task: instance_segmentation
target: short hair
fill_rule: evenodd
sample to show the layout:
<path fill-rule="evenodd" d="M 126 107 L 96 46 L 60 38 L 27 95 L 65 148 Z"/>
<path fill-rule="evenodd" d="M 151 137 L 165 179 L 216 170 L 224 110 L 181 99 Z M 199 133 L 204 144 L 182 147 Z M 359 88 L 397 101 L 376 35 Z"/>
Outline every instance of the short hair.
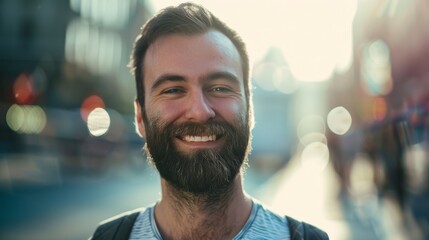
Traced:
<path fill-rule="evenodd" d="M 144 113 L 144 61 L 145 55 L 150 45 L 160 37 L 171 34 L 179 34 L 190 35 L 208 32 L 213 29 L 220 32 L 230 39 L 238 51 L 242 62 L 243 80 L 248 110 L 249 119 L 252 119 L 251 88 L 249 78 L 249 60 L 245 44 L 238 34 L 215 16 L 210 11 L 199 5 L 192 3 L 183 3 L 175 7 L 169 7 L 162 10 L 142 26 L 140 34 L 136 38 L 132 52 L 129 66 L 136 82 L 137 97 L 142 109 L 142 113 Z"/>

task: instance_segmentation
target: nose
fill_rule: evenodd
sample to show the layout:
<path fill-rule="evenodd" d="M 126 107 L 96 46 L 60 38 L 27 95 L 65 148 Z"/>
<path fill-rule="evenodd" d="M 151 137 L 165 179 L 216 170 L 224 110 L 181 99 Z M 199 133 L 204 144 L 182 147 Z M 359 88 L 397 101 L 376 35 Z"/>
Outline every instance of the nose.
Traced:
<path fill-rule="evenodd" d="M 190 94 L 189 99 L 187 102 L 187 110 L 185 114 L 185 116 L 188 121 L 201 122 L 205 122 L 209 120 L 210 119 L 215 117 L 215 112 L 209 103 L 207 98 L 202 91 L 199 91 L 192 94 Z"/>

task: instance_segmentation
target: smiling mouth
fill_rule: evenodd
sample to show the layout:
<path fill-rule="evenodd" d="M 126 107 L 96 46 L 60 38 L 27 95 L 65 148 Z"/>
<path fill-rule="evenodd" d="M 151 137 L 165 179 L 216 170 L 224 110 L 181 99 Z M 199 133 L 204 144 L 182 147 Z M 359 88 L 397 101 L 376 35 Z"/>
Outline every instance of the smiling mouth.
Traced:
<path fill-rule="evenodd" d="M 216 141 L 217 137 L 216 135 L 210 135 L 196 136 L 186 135 L 182 137 L 179 138 L 187 142 L 212 142 Z"/>

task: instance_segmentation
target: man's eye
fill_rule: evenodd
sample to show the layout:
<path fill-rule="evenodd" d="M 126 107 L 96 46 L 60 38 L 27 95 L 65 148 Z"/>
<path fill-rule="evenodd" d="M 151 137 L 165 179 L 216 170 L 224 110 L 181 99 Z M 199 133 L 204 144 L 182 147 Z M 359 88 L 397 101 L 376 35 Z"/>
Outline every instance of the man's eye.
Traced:
<path fill-rule="evenodd" d="M 174 94 L 183 93 L 183 90 L 179 88 L 169 88 L 171 89 L 167 89 L 163 91 L 162 90 L 162 94 Z"/>
<path fill-rule="evenodd" d="M 230 89 L 225 87 L 215 87 L 210 91 L 217 92 L 230 92 Z"/>

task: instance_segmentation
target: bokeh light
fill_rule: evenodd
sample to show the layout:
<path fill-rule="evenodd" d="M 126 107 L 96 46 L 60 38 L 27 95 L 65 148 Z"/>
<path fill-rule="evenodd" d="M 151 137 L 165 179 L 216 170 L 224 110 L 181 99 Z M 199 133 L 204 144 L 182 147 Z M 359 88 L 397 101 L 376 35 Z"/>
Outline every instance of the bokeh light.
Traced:
<path fill-rule="evenodd" d="M 324 170 L 326 167 L 329 161 L 329 150 L 326 144 L 321 142 L 314 142 L 309 144 L 303 149 L 303 150 L 301 154 L 301 167 L 310 172 L 318 173 Z"/>
<path fill-rule="evenodd" d="M 109 129 L 110 125 L 110 117 L 108 113 L 105 109 L 101 108 L 97 108 L 95 109 L 89 113 L 87 121 L 87 126 L 89 131 L 91 135 L 96 136 L 101 136 L 106 133 Z"/>
<path fill-rule="evenodd" d="M 322 117 L 318 115 L 311 115 L 304 117 L 298 124 L 297 131 L 298 137 L 300 140 L 301 144 L 306 145 L 314 141 L 322 140 L 324 139 L 325 127 L 325 123 Z"/>
<path fill-rule="evenodd" d="M 299 82 L 293 77 L 288 66 L 285 61 L 282 51 L 278 48 L 271 48 L 267 53 L 263 59 L 263 60 L 254 64 L 252 74 L 252 78 L 255 83 L 263 89 L 269 91 L 278 91 L 285 94 L 289 94 L 293 93 L 297 90 L 299 86 Z"/>
<path fill-rule="evenodd" d="M 374 168 L 369 159 L 364 155 L 358 155 L 355 160 L 352 164 L 350 175 L 350 186 L 349 190 L 353 195 L 355 197 L 367 197 L 375 192 L 375 188 L 374 181 L 375 173 Z"/>
<path fill-rule="evenodd" d="M 6 115 L 6 121 L 9 127 L 14 131 L 18 131 L 22 126 L 24 122 L 25 118 L 25 114 L 23 108 L 18 105 L 14 104 L 9 109 Z"/>
<path fill-rule="evenodd" d="M 278 68 L 277 64 L 261 62 L 263 63 L 258 64 L 257 63 L 253 69 L 252 77 L 255 82 L 263 89 L 267 91 L 271 91 L 275 90 L 274 81 L 274 74 L 277 68 Z"/>
<path fill-rule="evenodd" d="M 290 73 L 289 69 L 285 67 L 280 67 L 275 71 L 274 80 L 274 84 L 277 89 L 278 90 L 283 93 L 287 94 L 291 94 L 297 91 L 300 85 L 299 86 L 299 81 L 296 80 Z"/>
<path fill-rule="evenodd" d="M 253 74 L 252 76 L 254 81 L 263 89 L 267 91 L 278 91 L 287 94 L 293 93 L 297 90 L 299 86 L 299 82 L 295 79 L 293 77 L 290 73 L 289 69 L 285 66 L 278 65 L 273 63 L 263 62 L 264 63 L 257 64 L 253 70 Z"/>
<path fill-rule="evenodd" d="M 415 192 L 419 191 L 424 190 L 426 182 L 428 179 L 429 163 L 427 160 L 428 155 L 427 150 L 425 145 L 421 143 L 411 145 L 406 151 L 405 154 L 405 167 L 408 177 L 409 175 L 409 180 L 407 183 L 408 190 Z"/>
<path fill-rule="evenodd" d="M 386 118 L 387 112 L 387 104 L 384 98 L 380 97 L 376 97 L 373 101 L 372 108 L 373 119 L 376 121 L 381 121 Z"/>
<path fill-rule="evenodd" d="M 341 106 L 333 108 L 331 111 L 330 110 L 327 116 L 327 124 L 330 130 L 334 133 L 338 135 L 342 135 L 346 133 L 350 128 L 352 124 L 352 119 L 351 115 L 347 109 Z"/>
<path fill-rule="evenodd" d="M 363 84 L 364 88 L 369 94 L 374 96 L 383 95 L 390 93 L 393 87 L 393 82 L 391 74 L 391 70 L 390 51 L 389 47 L 384 41 L 380 40 L 376 40 L 366 45 L 363 54 L 361 68 L 361 72 L 363 79 Z"/>
<path fill-rule="evenodd" d="M 21 105 L 13 104 L 9 109 L 6 115 L 6 121 L 9 127 L 14 131 L 20 133 L 33 134 L 37 134 L 41 132 L 45 128 L 47 121 L 46 112 L 39 106 L 25 105 Z"/>
<path fill-rule="evenodd" d="M 300 143 L 304 146 L 306 146 L 314 142 L 316 142 L 327 143 L 327 139 L 325 135 L 323 133 L 317 132 L 312 132 L 307 134 L 306 134 L 300 138 Z"/>
<path fill-rule="evenodd" d="M 13 88 L 14 97 L 19 104 L 27 104 L 32 102 L 34 98 L 34 92 L 31 78 L 28 74 L 24 73 L 21 73 L 17 78 L 14 83 Z"/>
<path fill-rule="evenodd" d="M 86 122 L 87 122 L 88 116 L 90 112 L 97 108 L 104 108 L 105 106 L 104 102 L 99 96 L 95 95 L 90 95 L 92 96 L 87 97 L 82 103 L 80 111 L 82 119 Z"/>

